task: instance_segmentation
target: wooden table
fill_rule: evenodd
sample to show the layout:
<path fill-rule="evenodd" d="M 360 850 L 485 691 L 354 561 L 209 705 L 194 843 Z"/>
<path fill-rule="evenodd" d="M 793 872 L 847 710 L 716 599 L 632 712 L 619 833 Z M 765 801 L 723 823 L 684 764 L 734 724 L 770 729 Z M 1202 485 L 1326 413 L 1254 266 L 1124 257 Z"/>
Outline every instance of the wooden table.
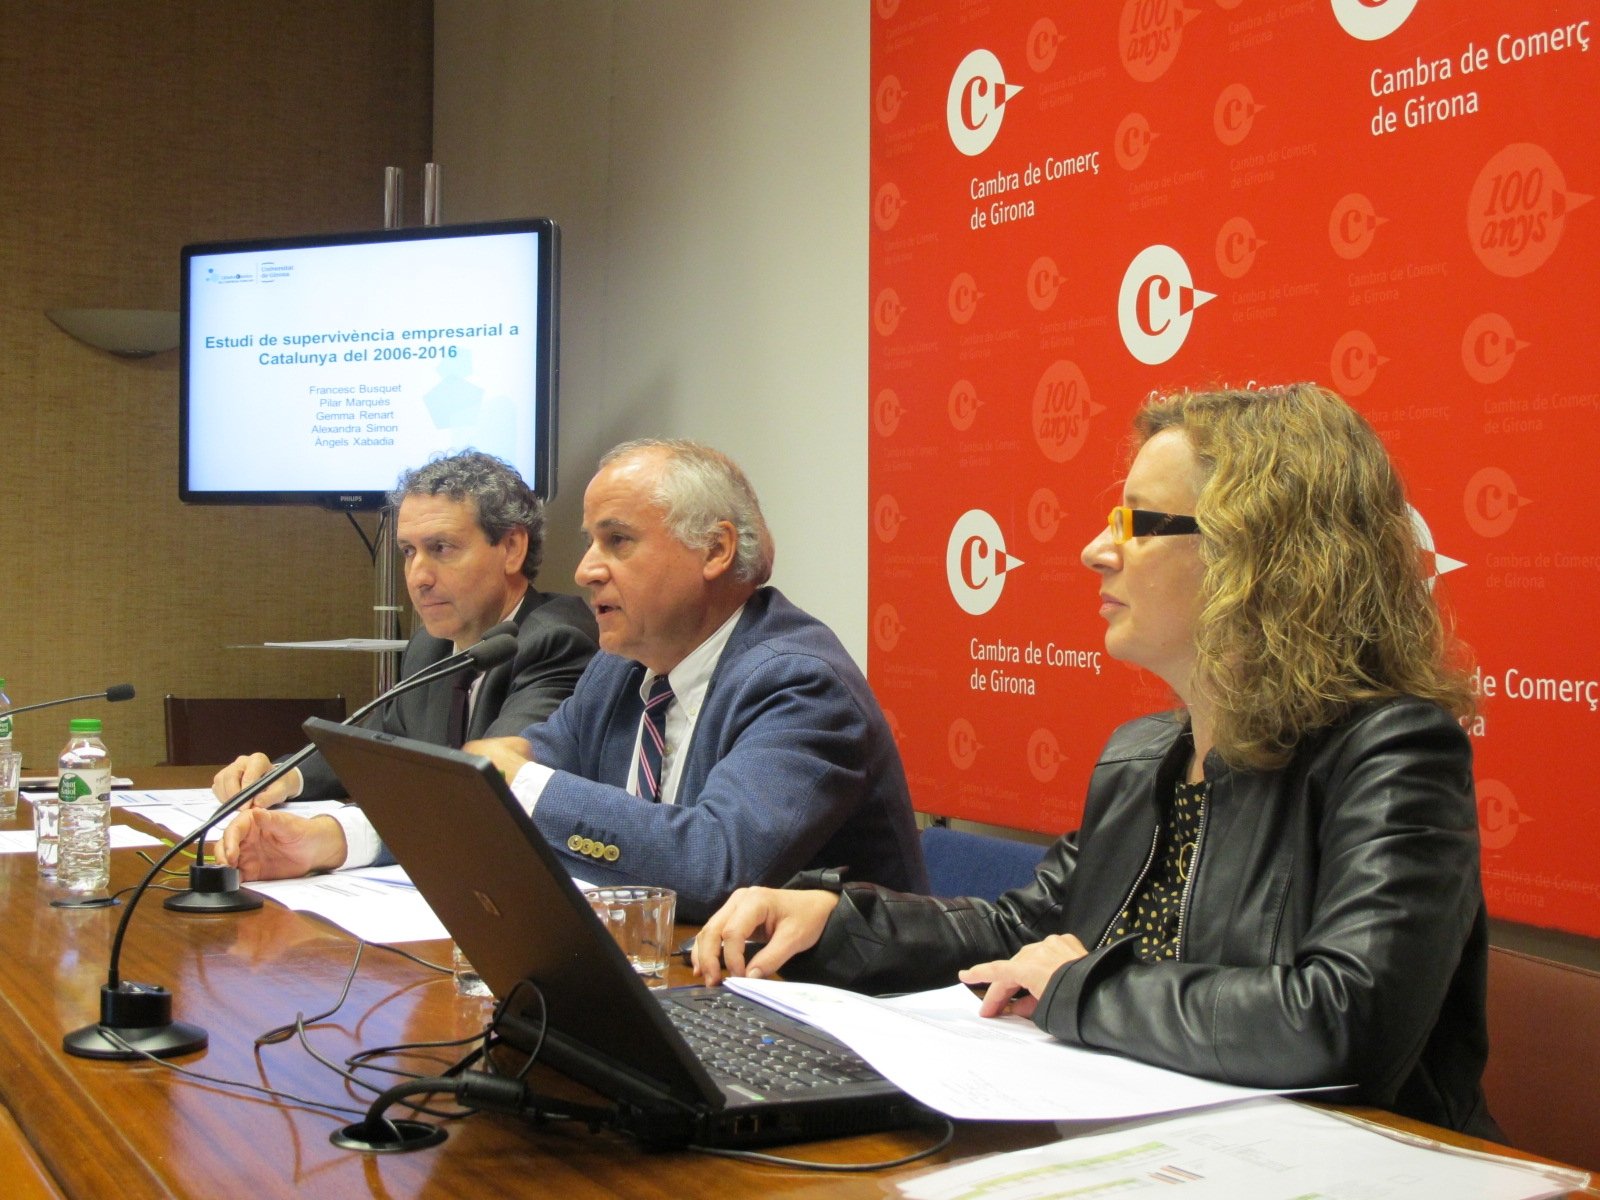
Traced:
<path fill-rule="evenodd" d="M 560 1124 L 541 1126 L 487 1114 L 452 1123 L 444 1145 L 406 1155 L 368 1155 L 336 1149 L 328 1134 L 356 1119 L 191 1080 L 148 1062 L 98 1062 L 66 1056 L 62 1035 L 95 1020 L 112 937 L 122 909 L 55 909 L 29 855 L 0 855 L 0 1174 L 7 1196 L 130 1197 L 300 1196 L 333 1197 L 508 1196 L 616 1197 L 879 1196 L 891 1194 L 894 1174 L 825 1176 L 682 1153 L 648 1153 L 619 1135 Z M 165 911 L 156 892 L 141 903 L 131 923 L 121 965 L 124 980 L 161 984 L 173 991 L 175 1016 L 209 1031 L 210 1047 L 181 1065 L 363 1110 L 371 1096 L 356 1094 L 293 1041 L 254 1051 L 254 1035 L 303 1014 L 321 1012 L 336 1000 L 357 945 L 350 936 L 320 920 L 269 904 L 254 913 L 194 916 Z M 312 1044 L 332 1060 L 377 1045 L 467 1036 L 481 1026 L 487 1008 L 456 996 L 452 982 L 391 954 L 368 950 L 344 1010 L 311 1033 Z M 905 1155 L 929 1143 L 927 1131 L 906 1131 L 793 1147 L 784 1153 L 834 1162 L 868 1161 Z M 1051 1125 L 962 1124 L 953 1143 L 934 1163 L 1041 1143 L 1055 1135 Z M 194 786 L 209 779 L 209 770 L 138 771 L 141 787 Z M 147 868 L 132 850 L 113 854 L 113 888 L 135 883 Z M 448 962 L 448 942 L 413 946 L 438 963 Z M 1479 1144 L 1425 1127 L 1409 1126 L 1466 1144 Z"/>

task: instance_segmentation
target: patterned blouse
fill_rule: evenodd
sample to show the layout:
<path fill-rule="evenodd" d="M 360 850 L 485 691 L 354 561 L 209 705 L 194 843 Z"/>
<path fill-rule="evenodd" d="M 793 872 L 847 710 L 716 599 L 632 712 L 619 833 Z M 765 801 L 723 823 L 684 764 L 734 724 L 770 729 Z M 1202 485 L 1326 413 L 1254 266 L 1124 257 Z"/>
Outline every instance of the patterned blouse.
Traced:
<path fill-rule="evenodd" d="M 1151 962 L 1180 958 L 1181 922 L 1185 892 L 1199 852 L 1204 813 L 1210 790 L 1209 782 L 1175 784 L 1173 799 L 1161 827 L 1155 855 L 1128 902 L 1112 924 L 1110 941 L 1133 936 L 1135 954 L 1140 961 Z"/>

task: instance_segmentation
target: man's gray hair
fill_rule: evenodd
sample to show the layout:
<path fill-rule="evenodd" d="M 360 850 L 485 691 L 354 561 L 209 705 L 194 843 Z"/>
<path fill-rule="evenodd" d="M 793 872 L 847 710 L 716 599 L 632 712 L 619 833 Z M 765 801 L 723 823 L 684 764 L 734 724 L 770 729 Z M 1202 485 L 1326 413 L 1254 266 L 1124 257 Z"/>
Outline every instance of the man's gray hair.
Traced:
<path fill-rule="evenodd" d="M 508 532 L 518 526 L 527 529 L 528 545 L 521 572 L 531 583 L 542 561 L 545 516 L 542 502 L 513 467 L 499 458 L 472 449 L 453 455 L 433 457 L 426 465 L 403 472 L 387 499 L 396 509 L 406 497 L 444 495 L 458 502 L 470 499 L 474 502 L 477 522 L 491 545 L 498 545 Z"/>
<path fill-rule="evenodd" d="M 616 445 L 600 459 L 600 468 L 656 450 L 665 452 L 653 499 L 662 510 L 669 530 L 683 544 L 697 549 L 711 546 L 718 522 L 729 522 L 737 533 L 733 572 L 735 579 L 759 587 L 771 578 L 775 553 L 774 543 L 754 491 L 741 469 L 725 453 L 688 439 L 636 439 Z"/>

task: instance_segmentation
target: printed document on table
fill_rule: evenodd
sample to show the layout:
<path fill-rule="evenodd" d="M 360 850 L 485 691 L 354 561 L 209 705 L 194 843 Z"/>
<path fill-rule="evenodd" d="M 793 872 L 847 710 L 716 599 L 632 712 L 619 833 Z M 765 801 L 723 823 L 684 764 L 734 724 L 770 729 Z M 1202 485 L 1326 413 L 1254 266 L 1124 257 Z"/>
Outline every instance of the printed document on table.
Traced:
<path fill-rule="evenodd" d="M 381 943 L 442 939 L 451 936 L 399 866 L 393 865 L 334 872 L 301 878 L 249 883 L 248 887 L 294 910 L 315 913 L 363 940 Z"/>
<path fill-rule="evenodd" d="M 135 848 L 161 845 L 160 840 L 128 825 L 113 823 L 109 825 L 111 848 Z M 0 831 L 0 854 L 21 853 L 35 854 L 37 850 L 37 835 L 32 829 Z"/>
<path fill-rule="evenodd" d="M 1587 1174 L 1452 1148 L 1285 1100 L 1264 1099 L 1068 1138 L 1039 1148 L 989 1156 L 929 1172 L 898 1184 L 900 1193 L 912 1200 L 1033 1200 L 1069 1196 L 1077 1200 L 1146 1195 L 1197 1200 L 1282 1200 L 1313 1197 L 1317 1200 L 1413 1200 L 1417 1197 L 1449 1197 L 1453 1200 L 1534 1200 L 1586 1186 Z"/>
<path fill-rule="evenodd" d="M 1018 1016 L 980 1017 L 978 997 L 962 985 L 883 1000 L 821 985 L 769 980 L 729 979 L 729 988 L 825 1030 L 845 1043 L 900 1088 L 933 1109 L 960 1120 L 1089 1120 L 1143 1116 L 1273 1094 L 1275 1090 L 1243 1088 L 1193 1077 L 1116 1056 L 1067 1046 Z"/>
<path fill-rule="evenodd" d="M 180 837 L 187 836 L 200 826 L 215 817 L 219 804 L 209 787 L 113 793 L 112 807 L 127 809 Z M 308 817 L 337 810 L 345 806 L 342 801 L 295 801 L 281 810 Z M 232 813 L 208 833 L 208 840 L 216 840 L 232 818 Z"/>
<path fill-rule="evenodd" d="M 314 913 L 367 941 L 382 943 L 442 939 L 450 936 L 401 866 L 395 865 L 360 868 L 301 878 L 250 883 L 246 886 L 292 909 Z"/>

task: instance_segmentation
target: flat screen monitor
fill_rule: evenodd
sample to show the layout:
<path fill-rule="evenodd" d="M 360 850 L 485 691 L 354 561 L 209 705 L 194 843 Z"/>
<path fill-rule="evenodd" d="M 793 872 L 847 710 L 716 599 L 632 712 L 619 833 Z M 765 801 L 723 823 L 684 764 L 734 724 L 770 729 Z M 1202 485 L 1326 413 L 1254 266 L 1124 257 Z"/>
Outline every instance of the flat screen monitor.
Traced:
<path fill-rule="evenodd" d="M 438 454 L 474 448 L 513 463 L 539 496 L 552 497 L 556 487 L 559 233 L 549 219 L 190 245 L 182 249 L 180 372 L 180 497 L 185 503 L 311 504 L 353 510 L 381 507 L 400 473 Z"/>

